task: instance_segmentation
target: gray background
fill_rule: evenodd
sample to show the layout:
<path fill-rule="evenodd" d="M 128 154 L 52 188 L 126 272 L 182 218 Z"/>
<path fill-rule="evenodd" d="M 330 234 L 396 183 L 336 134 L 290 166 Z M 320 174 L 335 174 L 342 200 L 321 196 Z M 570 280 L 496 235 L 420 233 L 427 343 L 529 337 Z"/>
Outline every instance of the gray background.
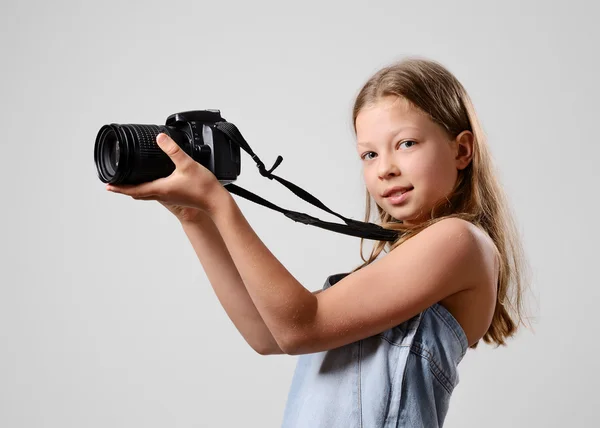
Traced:
<path fill-rule="evenodd" d="M 446 422 L 446 427 L 594 427 L 598 398 L 598 250 L 598 95 L 598 6 L 587 2 L 410 2 L 162 2 L 62 1 L 4 2 L 0 9 L 2 65 L 0 87 L 2 130 L 0 277 L 0 427 L 152 427 L 279 426 L 297 356 L 261 356 L 253 352 L 227 318 L 177 220 L 157 202 L 138 201 L 104 191 L 93 164 L 93 143 L 99 127 L 106 123 L 162 123 L 171 112 L 218 107 L 227 119 L 237 124 L 257 153 L 269 166 L 280 153 L 285 159 L 278 173 L 312 192 L 336 211 L 360 220 L 364 212 L 363 184 L 351 127 L 351 102 L 362 84 L 378 68 L 409 54 L 440 60 L 462 81 L 475 103 L 518 222 L 533 271 L 535 334 L 525 329 L 505 348 L 482 347 L 466 354 Z M 313 291 L 321 287 L 327 275 L 350 270 L 359 263 L 359 240 L 292 222 L 280 214 L 236 198 L 260 237 L 300 282 Z M 302 202 L 277 184 L 261 177 L 246 154 L 238 183 L 281 205 L 332 221 L 337 219 Z"/>

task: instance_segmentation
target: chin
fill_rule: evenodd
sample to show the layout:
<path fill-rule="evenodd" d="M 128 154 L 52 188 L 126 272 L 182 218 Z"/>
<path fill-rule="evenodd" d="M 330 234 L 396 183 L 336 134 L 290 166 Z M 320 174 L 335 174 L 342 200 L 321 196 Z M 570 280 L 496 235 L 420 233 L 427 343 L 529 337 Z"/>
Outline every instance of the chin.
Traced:
<path fill-rule="evenodd" d="M 387 212 L 396 220 L 401 222 L 405 222 L 417 224 L 421 223 L 427 220 L 423 218 L 419 214 L 415 213 L 407 213 L 405 207 L 392 207 Z"/>
<path fill-rule="evenodd" d="M 398 209 L 398 207 L 391 207 L 390 211 L 389 209 L 385 211 L 390 214 L 391 217 L 397 221 L 403 222 L 406 221 L 412 221 L 412 216 L 405 214 L 399 214 L 402 210 L 402 208 Z"/>

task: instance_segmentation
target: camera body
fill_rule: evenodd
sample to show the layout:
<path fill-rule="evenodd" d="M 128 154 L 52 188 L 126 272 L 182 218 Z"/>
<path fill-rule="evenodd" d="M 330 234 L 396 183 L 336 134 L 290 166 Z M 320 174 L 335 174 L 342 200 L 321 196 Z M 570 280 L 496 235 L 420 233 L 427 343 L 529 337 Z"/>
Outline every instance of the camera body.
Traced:
<path fill-rule="evenodd" d="M 99 178 L 103 183 L 120 184 L 137 184 L 168 176 L 174 171 L 175 165 L 156 143 L 156 137 L 160 132 L 169 135 L 189 156 L 212 172 L 223 185 L 235 181 L 241 172 L 241 164 L 240 147 L 221 132 L 214 127 L 216 123 L 225 121 L 218 110 L 196 110 L 172 114 L 166 120 L 165 125 L 125 124 L 114 124 L 104 125 L 97 134 L 94 151 L 94 158 Z"/>

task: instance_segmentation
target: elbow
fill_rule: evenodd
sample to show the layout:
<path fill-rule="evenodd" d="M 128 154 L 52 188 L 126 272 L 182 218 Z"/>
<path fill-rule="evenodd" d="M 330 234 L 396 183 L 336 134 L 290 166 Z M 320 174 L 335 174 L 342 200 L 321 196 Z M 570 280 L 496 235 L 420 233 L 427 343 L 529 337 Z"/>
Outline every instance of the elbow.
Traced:
<path fill-rule="evenodd" d="M 309 350 L 312 346 L 311 336 L 315 329 L 315 316 L 317 309 L 317 297 L 309 293 L 309 300 L 295 313 L 297 314 L 293 319 L 288 321 L 287 327 L 277 335 L 277 337 L 273 342 L 272 348 L 263 351 L 262 355 L 278 354 L 299 355 L 314 352 Z"/>
<path fill-rule="evenodd" d="M 274 341 L 272 343 L 257 345 L 259 346 L 252 346 L 253 350 L 260 355 L 264 356 L 269 355 L 276 355 L 287 354 L 284 350 L 285 347 L 279 346 L 281 345 Z"/>
<path fill-rule="evenodd" d="M 273 349 L 275 348 L 262 348 L 256 347 L 254 348 L 253 348 L 256 353 L 262 356 L 275 355 L 279 354 L 283 354 L 286 353 L 282 351 L 281 348 Z"/>
<path fill-rule="evenodd" d="M 285 354 L 292 355 L 294 356 L 309 353 L 310 351 L 307 346 L 310 342 L 306 334 L 297 334 L 295 335 L 289 335 L 286 339 L 282 341 L 281 348 Z"/>
<path fill-rule="evenodd" d="M 295 356 L 307 353 L 302 351 L 301 349 L 296 347 L 297 348 L 286 348 L 286 350 L 284 353 L 291 356 Z"/>
<path fill-rule="evenodd" d="M 280 335 L 276 338 L 272 336 L 268 340 L 258 341 L 253 344 L 249 342 L 253 350 L 260 355 L 279 355 L 283 354 L 294 355 L 298 355 L 302 353 L 303 347 L 303 343 L 307 342 L 298 334 L 287 334 L 286 336 Z"/>
<path fill-rule="evenodd" d="M 261 348 L 255 347 L 253 348 L 256 353 L 262 356 L 272 355 L 276 352 L 274 352 L 270 349 L 266 348 Z"/>
<path fill-rule="evenodd" d="M 262 356 L 270 355 L 271 354 L 270 349 L 266 347 L 256 346 L 251 346 L 254 351 L 258 354 Z"/>
<path fill-rule="evenodd" d="M 316 292 L 310 295 L 310 301 L 303 308 L 307 309 L 300 312 L 301 316 L 296 316 L 293 323 L 284 336 L 280 338 L 281 349 L 288 355 L 300 355 L 315 352 L 314 347 L 315 332 L 317 331 L 316 324 L 316 316 L 318 304 L 317 296 L 315 296 Z"/>
<path fill-rule="evenodd" d="M 282 353 L 289 355 L 298 355 L 296 352 L 296 345 L 290 342 L 286 342 L 282 344 L 281 349 Z"/>

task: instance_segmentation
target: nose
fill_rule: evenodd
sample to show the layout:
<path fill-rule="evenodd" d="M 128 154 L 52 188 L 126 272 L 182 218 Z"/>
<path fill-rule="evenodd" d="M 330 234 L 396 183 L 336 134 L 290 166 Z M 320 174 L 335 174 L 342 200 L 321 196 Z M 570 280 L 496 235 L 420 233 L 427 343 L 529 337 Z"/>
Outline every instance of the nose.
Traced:
<path fill-rule="evenodd" d="M 383 179 L 396 176 L 400 174 L 400 171 L 397 164 L 392 156 L 384 155 L 380 155 L 378 161 L 378 175 L 380 179 Z"/>

